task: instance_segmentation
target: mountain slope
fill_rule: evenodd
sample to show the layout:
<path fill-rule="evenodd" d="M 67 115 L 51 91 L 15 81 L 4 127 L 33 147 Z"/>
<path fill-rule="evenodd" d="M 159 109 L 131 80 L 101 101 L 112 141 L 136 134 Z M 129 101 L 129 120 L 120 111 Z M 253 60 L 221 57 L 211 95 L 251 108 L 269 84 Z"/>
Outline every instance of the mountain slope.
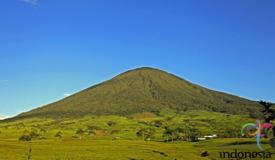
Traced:
<path fill-rule="evenodd" d="M 43 117 L 68 117 L 81 116 L 89 114 L 102 115 L 114 114 L 119 115 L 128 115 L 141 112 L 158 112 L 162 109 L 168 108 L 177 110 L 178 111 L 184 111 L 190 109 L 198 109 L 211 111 L 224 112 L 232 114 L 247 114 L 253 112 L 259 108 L 256 102 L 251 101 L 231 95 L 219 92 L 213 91 L 191 83 L 176 76 L 160 70 L 151 68 L 139 68 L 137 69 L 128 71 L 117 76 L 112 79 L 79 92 L 62 100 L 33 110 L 19 115 L 14 118 Z"/>

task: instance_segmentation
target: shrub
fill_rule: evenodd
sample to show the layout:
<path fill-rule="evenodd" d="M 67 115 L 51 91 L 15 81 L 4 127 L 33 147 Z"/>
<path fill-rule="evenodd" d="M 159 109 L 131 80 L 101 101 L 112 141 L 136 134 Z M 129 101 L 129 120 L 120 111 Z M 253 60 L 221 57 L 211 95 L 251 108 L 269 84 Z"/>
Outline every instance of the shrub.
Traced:
<path fill-rule="evenodd" d="M 29 133 L 31 134 L 29 134 L 33 140 L 34 137 L 35 138 L 39 137 L 40 135 L 37 133 L 33 131 Z"/>
<path fill-rule="evenodd" d="M 93 135 L 91 134 L 95 135 L 97 130 L 101 130 L 101 128 L 96 126 L 89 126 L 88 125 L 87 130 L 88 135 Z"/>
<path fill-rule="evenodd" d="M 81 129 L 79 129 L 76 131 L 76 135 L 78 135 L 79 139 L 82 139 L 82 137 L 85 133 L 85 131 Z"/>
<path fill-rule="evenodd" d="M 152 125 L 156 127 L 161 127 L 163 125 L 163 121 L 161 120 L 156 120 L 152 122 Z"/>
<path fill-rule="evenodd" d="M 154 132 L 155 131 L 149 128 L 142 128 L 144 129 L 140 129 L 136 134 L 137 136 L 142 138 L 144 140 L 151 139 L 152 136 L 153 138 Z"/>
<path fill-rule="evenodd" d="M 119 133 L 119 130 L 112 130 L 110 133 L 111 135 Z"/>
<path fill-rule="evenodd" d="M 106 124 L 111 127 L 112 126 L 116 125 L 116 122 L 112 121 L 110 121 Z"/>
<path fill-rule="evenodd" d="M 86 132 L 84 130 L 80 129 L 79 128 L 76 132 L 77 135 L 82 135 Z"/>
<path fill-rule="evenodd" d="M 56 133 L 55 136 L 57 138 L 61 139 L 62 137 L 62 131 L 61 133 L 60 131 Z"/>
<path fill-rule="evenodd" d="M 31 136 L 27 134 L 23 134 L 20 138 L 19 136 L 19 141 L 31 141 L 32 139 L 32 137 Z"/>

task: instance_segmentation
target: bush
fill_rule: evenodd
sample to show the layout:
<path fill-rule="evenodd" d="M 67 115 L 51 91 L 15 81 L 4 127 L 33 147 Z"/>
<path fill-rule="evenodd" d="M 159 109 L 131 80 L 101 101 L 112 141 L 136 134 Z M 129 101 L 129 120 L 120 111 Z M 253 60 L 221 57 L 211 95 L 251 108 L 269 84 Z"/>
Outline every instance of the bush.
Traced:
<path fill-rule="evenodd" d="M 33 138 L 36 138 L 40 136 L 38 133 L 37 133 L 33 131 L 29 134 L 33 140 Z"/>
<path fill-rule="evenodd" d="M 112 126 L 116 125 L 116 122 L 112 121 L 110 121 L 106 124 L 111 127 Z"/>
<path fill-rule="evenodd" d="M 144 140 L 151 139 L 152 136 L 153 138 L 154 132 L 155 131 L 149 128 L 142 128 L 144 129 L 140 129 L 136 134 L 137 136 L 142 138 Z"/>
<path fill-rule="evenodd" d="M 78 136 L 74 135 L 73 134 L 72 138 L 76 139 L 80 138 Z"/>
<path fill-rule="evenodd" d="M 95 135 L 96 133 L 96 131 L 101 130 L 101 128 L 96 126 L 88 126 L 86 132 L 87 130 L 88 135 Z"/>
<path fill-rule="evenodd" d="M 119 130 L 112 130 L 110 133 L 111 135 L 119 133 Z"/>
<path fill-rule="evenodd" d="M 81 135 L 85 134 L 85 131 L 81 129 L 78 129 L 76 132 L 77 135 Z"/>
<path fill-rule="evenodd" d="M 19 136 L 19 141 L 31 141 L 33 139 L 41 137 L 39 136 L 41 135 L 37 133 L 33 131 L 32 131 L 29 133 L 26 131 L 25 130 L 23 134 L 20 138 Z"/>
<path fill-rule="evenodd" d="M 29 135 L 23 134 L 20 138 L 19 136 L 19 141 L 31 141 L 32 139 L 33 138 Z"/>
<path fill-rule="evenodd" d="M 163 121 L 161 120 L 156 120 L 152 122 L 152 125 L 156 127 L 162 127 L 163 123 Z"/>
<path fill-rule="evenodd" d="M 55 136 L 57 138 L 61 139 L 62 137 L 62 131 L 61 133 L 60 131 L 56 133 Z"/>
<path fill-rule="evenodd" d="M 80 138 L 78 139 L 82 139 L 82 137 L 85 133 L 85 131 L 81 129 L 79 129 L 76 131 L 76 135 Z"/>

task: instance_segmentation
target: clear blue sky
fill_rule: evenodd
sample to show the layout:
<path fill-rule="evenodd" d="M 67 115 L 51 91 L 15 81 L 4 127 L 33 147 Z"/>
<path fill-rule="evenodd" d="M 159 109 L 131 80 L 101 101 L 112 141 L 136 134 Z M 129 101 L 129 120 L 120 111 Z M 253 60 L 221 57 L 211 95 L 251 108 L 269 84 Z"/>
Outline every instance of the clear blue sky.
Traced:
<path fill-rule="evenodd" d="M 175 0 L 26 0 L 0 0 L 0 115 L 13 115 L 65 97 L 64 94 L 70 94 L 112 77 L 119 73 L 136 67 L 147 66 L 159 68 L 173 73 L 193 82 L 209 88 L 234 94 L 247 98 L 257 100 L 261 99 L 275 102 L 275 1 L 271 0 Z"/>

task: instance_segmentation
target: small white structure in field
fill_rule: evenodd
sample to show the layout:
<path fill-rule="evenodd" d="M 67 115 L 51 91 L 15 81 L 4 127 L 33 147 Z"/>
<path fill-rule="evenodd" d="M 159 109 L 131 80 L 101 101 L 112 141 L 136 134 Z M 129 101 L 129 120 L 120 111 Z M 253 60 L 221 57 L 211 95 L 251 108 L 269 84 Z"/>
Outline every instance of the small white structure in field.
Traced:
<path fill-rule="evenodd" d="M 215 133 L 213 136 L 212 134 L 213 138 L 217 138 L 218 137 Z"/>
<path fill-rule="evenodd" d="M 207 139 L 206 138 L 198 138 L 199 141 L 203 141 Z"/>
<path fill-rule="evenodd" d="M 217 135 L 215 134 L 211 135 L 204 136 L 206 139 L 210 139 L 217 138 Z"/>
<path fill-rule="evenodd" d="M 215 134 L 211 135 L 208 135 L 197 139 L 200 141 L 203 141 L 209 139 L 213 139 L 219 137 Z"/>

